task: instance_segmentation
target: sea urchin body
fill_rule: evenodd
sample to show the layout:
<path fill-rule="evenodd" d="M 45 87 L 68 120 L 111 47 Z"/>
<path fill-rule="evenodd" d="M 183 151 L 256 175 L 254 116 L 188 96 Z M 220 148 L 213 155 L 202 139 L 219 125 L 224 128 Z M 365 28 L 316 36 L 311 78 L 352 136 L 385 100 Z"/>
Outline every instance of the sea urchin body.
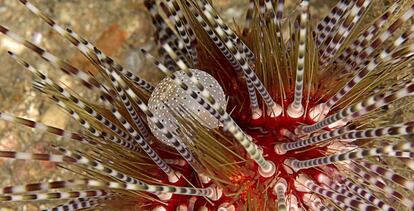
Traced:
<path fill-rule="evenodd" d="M 13 159 L 40 160 L 57 163 L 79 174 L 80 179 L 46 182 L 5 187 L 1 189 L 0 202 L 68 200 L 52 210 L 72 210 L 102 208 L 136 210 L 390 210 L 414 209 L 413 193 L 414 181 L 399 170 L 413 171 L 413 141 L 406 136 L 414 133 L 414 121 L 396 123 L 389 118 L 409 103 L 414 91 L 412 69 L 414 27 L 408 25 L 414 18 L 414 6 L 402 0 L 391 5 L 376 18 L 369 18 L 374 0 L 340 0 L 326 17 L 315 25 L 309 10 L 310 0 L 301 0 L 294 11 L 285 11 L 284 0 L 250 0 L 244 26 L 238 31 L 228 26 L 208 0 L 144 0 L 152 19 L 158 48 L 157 57 L 143 49 L 139 52 L 167 76 L 157 85 L 153 85 L 126 69 L 76 32 L 62 26 L 26 0 L 19 0 L 25 7 L 48 24 L 53 30 L 75 46 L 98 71 L 94 74 L 85 72 L 2 26 L 0 32 L 31 50 L 43 59 L 82 83 L 85 87 L 97 93 L 99 102 L 81 98 L 12 52 L 7 53 L 32 74 L 34 88 L 43 93 L 74 118 L 84 128 L 79 132 L 72 132 L 1 112 L 0 119 L 57 135 L 80 146 L 76 150 L 61 146 L 52 146 L 56 153 L 46 154 L 9 151 L 0 151 L 0 157 Z"/>

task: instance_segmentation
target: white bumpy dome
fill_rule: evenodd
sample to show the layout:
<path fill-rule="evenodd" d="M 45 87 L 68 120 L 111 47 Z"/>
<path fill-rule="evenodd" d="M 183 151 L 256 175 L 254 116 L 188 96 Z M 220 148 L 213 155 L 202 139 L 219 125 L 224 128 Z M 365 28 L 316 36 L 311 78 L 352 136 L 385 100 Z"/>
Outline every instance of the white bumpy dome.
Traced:
<path fill-rule="evenodd" d="M 182 89 L 176 85 L 172 79 L 168 78 L 164 78 L 157 86 L 152 93 L 147 105 L 151 111 L 169 131 L 173 132 L 177 131 L 178 126 L 178 122 L 174 116 L 172 110 L 177 112 L 180 107 L 182 107 L 193 114 L 202 125 L 210 129 L 217 128 L 219 125 L 219 121 L 200 105 Z M 220 105 L 225 109 L 227 104 L 224 92 L 217 80 L 206 72 L 195 69 L 191 69 L 192 73 L 211 94 Z M 191 89 L 200 94 L 196 86 L 191 82 L 189 77 L 183 71 L 178 71 L 173 74 L 188 85 Z M 149 127 L 156 138 L 168 144 L 167 140 L 164 136 L 151 121 L 148 121 Z M 185 118 L 186 113 L 181 113 Z"/>

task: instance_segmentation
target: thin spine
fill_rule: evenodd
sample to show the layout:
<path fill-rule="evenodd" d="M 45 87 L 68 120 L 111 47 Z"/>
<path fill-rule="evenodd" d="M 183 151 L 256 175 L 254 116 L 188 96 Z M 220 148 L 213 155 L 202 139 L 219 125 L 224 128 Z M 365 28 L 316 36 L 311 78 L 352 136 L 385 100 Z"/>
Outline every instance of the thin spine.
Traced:
<path fill-rule="evenodd" d="M 98 171 L 102 172 L 102 173 L 110 176 L 120 180 L 126 183 L 145 185 L 145 183 L 137 179 L 127 175 L 112 168 L 107 166 L 99 161 L 94 159 L 90 159 L 78 153 L 75 153 L 71 151 L 61 147 L 57 147 L 57 151 L 58 150 L 64 155 L 72 158 L 76 160 L 76 163 L 81 164 L 83 164 Z"/>
<path fill-rule="evenodd" d="M 394 49 L 398 49 L 396 50 L 398 53 L 398 50 L 406 48 L 406 47 L 401 47 L 399 46 L 404 46 L 404 44 L 412 38 L 414 37 L 414 25 L 411 25 L 411 27 L 396 39 L 395 40 L 392 44 L 386 51 L 381 53 L 380 56 L 380 58 L 385 58 L 391 54 Z M 396 61 L 400 61 L 398 58 Z M 411 45 L 407 46 L 407 47 L 411 47 L 409 46 Z M 401 57 L 405 58 L 402 56 L 401 56 Z"/>
<path fill-rule="evenodd" d="M 152 137 L 150 137 L 148 129 L 145 127 L 143 122 L 139 116 L 133 105 L 127 96 L 125 92 L 128 91 L 133 91 L 130 89 L 126 90 L 120 87 L 119 84 L 121 83 L 115 83 L 116 78 L 106 72 L 109 77 L 114 87 L 116 92 L 120 97 L 122 103 L 126 109 L 129 115 L 133 121 L 133 124 L 138 128 L 139 132 L 139 133 L 135 130 L 133 126 L 120 114 L 119 110 L 115 107 L 112 108 L 112 112 L 117 119 L 122 125 L 129 133 L 129 134 L 134 137 L 138 137 L 140 134 L 144 140 L 148 140 Z M 122 83 L 126 83 L 123 80 Z M 109 58 L 104 57 L 107 59 Z"/>
<path fill-rule="evenodd" d="M 317 45 L 318 47 L 318 51 L 321 55 L 327 47 L 329 45 L 333 38 L 337 33 L 342 24 L 347 18 L 350 14 L 352 10 L 351 10 L 355 5 L 358 0 L 350 0 L 352 1 L 348 3 L 344 9 L 342 14 L 335 23 L 336 24 L 330 24 L 326 27 L 325 32 L 326 33 L 320 34 L 324 36 L 323 37 L 318 39 L 321 39 L 321 44 Z M 315 41 L 318 42 L 318 40 Z"/>
<path fill-rule="evenodd" d="M 97 58 L 87 54 L 89 52 L 99 49 L 70 29 L 68 27 L 64 33 L 68 35 L 65 38 L 69 39 L 67 40 L 72 40 L 72 43 L 89 59 L 93 62 L 98 63 L 99 65 L 99 60 L 94 60 L 97 59 Z M 109 59 L 113 60 L 113 64 L 114 68 L 118 71 L 126 78 L 140 88 L 145 91 L 149 93 L 153 93 L 152 92 L 155 88 L 148 82 L 142 78 L 136 75 L 116 62 L 110 57 L 106 55 L 102 52 L 102 55 Z"/>
<path fill-rule="evenodd" d="M 404 46 L 404 44 L 414 36 L 413 31 L 414 33 L 414 25 L 413 25 L 401 35 L 393 41 L 391 46 L 390 46 L 379 54 L 379 58 L 384 59 L 384 60 L 388 58 L 391 54 L 391 57 L 393 52 L 401 57 L 401 58 L 396 59 L 392 62 L 395 63 L 399 62 L 403 59 L 407 58 L 409 56 L 405 55 L 398 54 L 399 50 L 408 48 L 412 48 L 412 45 Z M 357 63 L 361 63 L 362 60 L 358 56 L 356 60 Z M 364 58 L 365 56 L 361 57 Z"/>
<path fill-rule="evenodd" d="M 91 159 L 89 159 L 77 153 L 74 153 L 70 151 L 60 147 L 57 148 L 64 155 L 54 154 L 21 152 L 11 151 L 0 151 L 0 157 L 21 160 L 32 160 L 45 161 L 57 163 L 80 164 L 85 165 L 89 167 L 127 183 L 144 185 L 145 183 L 141 181 L 124 174 L 112 168 L 108 167 L 104 165 L 98 161 Z M 0 194 L 14 194 L 27 192 L 40 191 L 44 191 L 52 189 L 63 188 L 67 188 L 87 184 L 82 180 L 68 180 L 66 181 L 58 181 L 42 183 L 36 183 L 24 185 L 10 186 L 0 189 Z"/>
<path fill-rule="evenodd" d="M 244 52 L 238 50 L 236 43 L 233 43 L 231 39 L 226 34 L 223 29 L 219 26 L 220 27 L 215 27 L 215 30 L 218 30 L 217 33 L 222 40 L 224 44 L 239 64 L 244 73 L 247 78 L 251 80 L 257 90 L 264 100 L 266 105 L 268 109 L 268 115 L 273 116 L 278 116 L 281 112 L 280 105 L 276 104 L 266 89 L 263 84 L 258 78 L 254 71 L 251 68 L 248 62 L 244 56 Z M 190 9 L 195 17 L 201 16 L 195 9 Z M 190 3 L 188 7 L 193 7 Z M 204 5 L 201 5 L 203 10 Z"/>
<path fill-rule="evenodd" d="M 183 41 L 180 40 L 176 34 L 176 32 L 169 28 L 169 27 L 158 12 L 157 4 L 156 4 L 155 0 L 145 0 L 144 3 L 151 16 L 154 27 L 155 25 L 156 31 L 154 35 L 158 41 L 165 40 L 167 40 L 173 42 L 176 47 L 179 48 L 179 46 L 184 47 Z M 160 56 L 166 64 L 167 67 L 172 70 L 176 70 L 177 68 L 174 64 L 172 60 L 168 55 L 166 52 L 161 49 L 158 49 Z M 181 53 L 182 49 L 181 50 L 180 48 L 179 53 Z"/>
<path fill-rule="evenodd" d="M 295 89 L 294 100 L 289 106 L 288 111 L 288 115 L 294 118 L 297 118 L 303 115 L 304 109 L 302 104 L 303 92 L 303 86 L 305 66 L 306 47 L 307 49 L 306 41 L 308 30 L 308 22 L 309 16 L 308 12 L 309 6 L 309 0 L 303 0 L 300 5 L 301 10 L 300 19 L 299 40 L 299 44 L 297 62 L 296 70 L 295 85 Z"/>
<path fill-rule="evenodd" d="M 119 83 L 114 83 L 115 78 L 107 72 L 107 74 L 109 77 L 114 87 L 116 92 L 120 97 L 122 103 L 126 109 L 134 124 L 138 129 L 140 133 L 137 132 L 134 128 L 120 113 L 118 108 L 114 107 L 113 107 L 111 112 L 112 112 L 117 119 L 128 132 L 134 139 L 138 139 L 137 142 L 142 138 L 144 141 L 150 139 L 149 133 L 147 129 L 138 114 L 135 110 L 132 103 L 126 95 L 125 91 L 129 91 L 122 89 L 119 85 Z M 123 134 L 124 136 L 122 137 L 127 138 L 125 134 Z M 145 144 L 141 144 L 139 145 L 144 146 Z M 104 57 L 108 60 L 110 58 Z M 141 138 L 138 136 L 142 136 Z M 123 83 L 125 83 L 124 80 Z"/>
<path fill-rule="evenodd" d="M 357 130 L 350 130 L 350 127 L 341 128 L 328 132 L 323 133 L 319 135 L 314 136 L 308 139 L 298 141 L 290 143 L 283 143 L 279 145 L 285 150 L 288 151 L 301 148 L 315 144 L 323 142 L 330 139 L 337 138 L 345 140 L 361 139 L 386 137 L 408 135 L 414 133 L 414 125 L 413 127 L 414 122 L 405 122 L 407 123 L 398 124 L 390 125 L 392 126 L 374 128 Z"/>
<path fill-rule="evenodd" d="M 363 200 L 360 197 L 351 192 L 347 189 L 330 180 L 328 181 L 321 181 L 319 182 L 323 183 L 329 188 L 333 190 L 338 193 L 350 198 L 360 201 Z"/>
<path fill-rule="evenodd" d="M 131 136 L 135 137 L 136 135 L 141 134 L 144 140 L 149 140 L 151 139 L 150 132 L 149 132 L 141 118 L 135 112 L 131 112 L 135 114 L 132 117 L 135 124 L 138 128 L 138 131 L 136 131 L 132 125 L 125 119 L 116 107 L 115 106 L 112 110 L 112 112 L 114 115 L 123 126 L 131 135 Z"/>
<path fill-rule="evenodd" d="M 139 152 L 140 150 L 139 146 L 134 145 L 132 141 L 122 139 L 107 133 L 104 133 L 96 128 L 91 125 L 94 125 L 89 122 L 89 121 L 82 118 L 81 117 L 78 112 L 77 112 L 69 107 L 62 101 L 56 97 L 52 95 L 51 99 L 55 101 L 58 106 L 65 110 L 76 120 L 81 124 L 81 126 L 88 130 L 93 136 L 98 137 L 102 137 L 106 140 L 108 140 L 120 146 L 130 150 L 134 152 Z"/>
<path fill-rule="evenodd" d="M 240 71 L 241 70 L 241 66 L 240 65 L 235 58 L 224 44 L 222 40 L 217 36 L 217 32 L 213 30 L 205 20 L 195 11 L 192 11 L 196 9 L 190 4 L 187 4 L 192 12 L 196 19 L 207 33 L 210 38 L 219 49 L 229 62 L 236 71 Z M 250 79 L 245 75 L 244 76 L 247 85 L 250 102 L 251 107 L 253 115 L 257 112 L 259 115 L 261 112 L 259 107 L 258 100 L 256 94 L 254 85 Z M 216 27 L 220 27 L 217 24 Z"/>
<path fill-rule="evenodd" d="M 162 40 L 164 36 L 165 37 L 166 37 L 173 40 L 173 44 L 177 49 L 177 53 L 181 59 L 187 63 L 188 65 L 192 65 L 191 60 L 192 60 L 191 56 L 187 56 L 191 53 L 188 50 L 186 42 L 189 43 L 188 35 L 181 35 L 181 33 L 187 33 L 181 21 L 176 22 L 174 17 L 178 17 L 175 11 L 174 12 L 170 10 L 168 6 L 162 1 L 159 6 L 162 10 L 162 11 L 169 20 L 172 25 L 172 27 L 168 24 L 161 24 L 163 30 L 160 35 L 158 41 Z M 171 60 L 171 65 L 174 65 L 169 56 L 159 48 L 160 55 L 162 55 L 169 63 Z M 168 31 L 165 29 L 174 29 L 170 31 L 174 34 L 168 34 Z M 186 40 L 183 39 L 183 36 L 186 36 Z M 161 18 L 160 20 L 164 22 Z"/>
<path fill-rule="evenodd" d="M 363 200 L 359 196 L 354 193 L 350 191 L 346 188 L 341 187 L 338 185 L 333 185 L 335 186 L 330 186 L 325 188 L 329 188 L 333 190 L 338 193 L 350 198 L 358 201 L 362 201 Z"/>
<path fill-rule="evenodd" d="M 251 61 L 255 61 L 255 56 L 251 49 L 238 37 L 236 33 L 234 33 L 232 29 L 227 26 L 224 21 L 219 15 L 214 8 L 209 2 L 205 0 L 201 0 L 200 2 L 202 3 L 204 7 L 202 7 L 203 13 L 209 20 L 214 26 L 216 31 L 221 31 L 216 27 L 220 27 L 230 38 L 233 42 L 233 43 L 237 43 L 241 45 L 242 51 L 247 58 Z"/>
<path fill-rule="evenodd" d="M 90 200 L 93 198 L 78 198 L 76 199 L 70 200 L 63 204 L 56 206 L 53 208 L 45 208 L 40 210 L 43 211 L 51 211 L 53 210 L 51 209 L 56 209 L 52 211 L 63 211 L 65 211 L 60 208 L 64 205 L 72 204 L 73 203 L 77 203 L 84 202 L 88 200 Z"/>
<path fill-rule="evenodd" d="M 52 182 L 34 183 L 22 185 L 10 186 L 4 187 L 0 189 L 0 194 L 25 194 L 38 191 L 44 191 L 42 192 L 49 191 L 55 189 L 71 188 L 79 186 L 83 186 L 87 184 L 87 180 L 81 179 L 76 179 L 78 180 L 74 180 L 54 181 Z"/>
<path fill-rule="evenodd" d="M 395 136 L 399 136 L 413 134 L 414 132 L 414 122 L 408 122 L 406 123 L 398 124 L 386 127 L 375 128 L 362 130 L 350 131 L 343 134 L 338 137 L 341 139 L 349 139 L 358 139 L 373 138 L 386 137 Z"/>
<path fill-rule="evenodd" d="M 294 142 L 277 144 L 276 146 L 278 146 L 283 151 L 289 151 L 301 148 L 319 143 L 339 136 L 353 129 L 350 125 L 347 127 L 339 128 L 332 131 L 326 132 L 319 135 L 313 136 L 307 139 L 299 140 Z"/>
<path fill-rule="evenodd" d="M 126 190 L 143 191 L 153 193 L 161 192 L 162 193 L 171 193 L 183 195 L 188 195 L 201 196 L 212 197 L 217 194 L 217 190 L 211 187 L 207 188 L 202 188 L 180 187 L 164 185 L 154 185 L 144 184 L 136 183 L 138 184 L 120 182 L 110 181 L 103 181 L 91 179 L 74 179 L 76 180 L 64 181 L 58 181 L 50 183 L 41 183 L 29 184 L 27 186 L 20 186 L 14 189 L 15 193 L 11 191 L 14 191 L 12 187 L 6 187 L 2 189 L 9 196 L 18 196 L 16 193 L 22 193 L 21 189 L 24 188 L 29 188 L 30 192 L 34 191 L 43 190 L 47 190 L 59 188 L 64 188 L 82 185 L 86 187 L 95 187 L 107 189 L 117 189 Z M 6 200 L 6 195 L 0 195 L 0 201 Z M 82 195 L 75 197 L 77 198 L 92 197 L 89 195 Z M 104 192 L 106 195 L 102 195 L 103 193 L 97 195 L 93 195 L 94 197 L 99 196 L 107 196 L 109 192 Z M 25 198 L 24 195 L 19 195 L 22 196 L 21 200 Z M 30 194 L 24 194 L 29 196 L 33 196 Z M 44 193 L 47 194 L 54 194 L 52 193 Z"/>

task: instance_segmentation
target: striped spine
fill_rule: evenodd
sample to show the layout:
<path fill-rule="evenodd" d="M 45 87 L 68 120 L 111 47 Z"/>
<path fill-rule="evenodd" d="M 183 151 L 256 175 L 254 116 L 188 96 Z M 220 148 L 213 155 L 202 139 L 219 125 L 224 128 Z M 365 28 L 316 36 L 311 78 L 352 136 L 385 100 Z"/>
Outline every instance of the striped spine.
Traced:
<path fill-rule="evenodd" d="M 163 134 L 179 153 L 186 160 L 197 169 L 195 165 L 198 165 L 196 161 L 193 157 L 191 153 L 186 147 L 186 146 L 179 141 L 177 139 L 171 132 L 167 130 L 157 117 L 154 116 L 147 106 L 131 89 L 125 85 L 125 83 L 115 70 L 114 72 L 111 68 L 103 67 L 107 74 L 111 76 L 111 80 L 114 85 L 119 88 L 115 89 L 125 98 L 123 99 L 128 99 L 123 90 L 126 89 L 126 92 L 134 101 L 141 110 L 154 124 Z M 100 51 L 97 51 L 98 58 L 104 59 L 106 58 L 101 56 Z M 106 64 L 106 61 L 101 60 Z M 168 174 L 172 177 L 171 173 Z"/>
<path fill-rule="evenodd" d="M 170 11 L 176 27 L 180 36 L 180 38 L 184 43 L 186 48 L 189 53 L 192 60 L 192 66 L 196 66 L 198 62 L 197 53 L 195 46 L 195 36 L 193 30 L 184 16 L 176 0 L 166 0 L 167 5 Z"/>
<path fill-rule="evenodd" d="M 273 117 L 281 115 L 281 110 L 280 105 L 276 104 L 273 100 L 261 81 L 260 81 L 255 73 L 249 65 L 249 64 L 245 57 L 243 56 L 244 54 L 243 50 L 238 50 L 237 43 L 233 43 L 229 36 L 225 36 L 226 34 L 221 27 L 216 27 L 217 33 L 222 40 L 224 44 L 230 52 L 231 54 L 236 60 L 245 74 L 245 75 L 253 84 L 266 103 L 268 110 L 268 115 Z M 196 10 L 192 8 L 193 15 L 196 17 L 200 16 Z M 201 4 L 202 11 L 204 6 Z M 213 20 L 211 24 L 215 23 Z M 178 66 L 183 69 L 180 65 Z M 166 47 L 164 43 L 164 48 Z"/>
<path fill-rule="evenodd" d="M 345 42 L 349 35 L 351 35 L 352 30 L 358 23 L 371 3 L 373 1 L 367 0 L 358 0 L 350 10 L 350 13 L 344 21 L 343 21 L 338 30 L 331 40 L 331 42 L 327 46 L 325 50 L 321 55 L 321 60 L 322 64 L 326 64 L 336 53 L 344 42 Z"/>
<path fill-rule="evenodd" d="M 373 175 L 365 171 L 364 168 L 361 168 L 354 164 L 352 164 L 348 166 L 350 169 L 366 181 L 373 186 L 377 187 L 379 190 L 383 191 L 396 199 L 406 206 L 406 207 L 410 209 L 414 209 L 414 202 L 397 191 L 392 187 L 389 187 L 391 186 L 385 184 L 381 178 L 381 180 Z"/>
<path fill-rule="evenodd" d="M 307 193 L 303 195 L 303 198 L 304 204 L 316 210 L 325 211 L 330 211 L 330 209 L 328 208 L 323 204 L 321 199 L 315 194 L 313 194 Z"/>
<path fill-rule="evenodd" d="M 93 63 L 97 61 L 85 54 L 86 50 L 89 49 L 97 48 L 91 44 L 87 41 L 68 28 L 66 30 L 55 22 L 54 20 L 45 14 L 27 0 L 18 0 L 28 9 L 33 13 L 38 16 L 46 22 L 51 28 L 69 41 L 84 53 L 87 58 L 91 60 Z M 130 80 L 138 86 L 150 93 L 155 89 L 151 84 L 127 70 L 123 68 L 119 68 L 122 70 L 119 70 L 124 76 Z M 116 67 L 121 67 L 118 63 Z"/>
<path fill-rule="evenodd" d="M 17 61 L 34 74 L 38 76 L 40 80 L 46 84 L 51 86 L 63 96 L 69 99 L 79 107 L 86 111 L 90 115 L 103 124 L 109 129 L 120 136 L 120 137 L 132 140 L 132 137 L 114 124 L 104 116 L 100 114 L 94 109 L 68 92 L 63 88 L 58 85 L 51 80 L 45 75 L 40 72 L 27 63 L 22 60 L 18 59 Z M 134 139 L 154 162 L 169 176 L 174 174 L 172 169 L 162 159 L 143 139 L 138 133 L 134 138 Z"/>
<path fill-rule="evenodd" d="M 46 125 L 45 124 L 29 120 L 24 118 L 18 117 L 13 116 L 13 115 L 1 112 L 0 113 L 0 119 L 10 122 L 16 123 L 20 125 L 23 125 L 28 127 L 33 128 L 41 132 L 47 132 L 61 137 L 65 140 L 74 140 L 86 144 L 96 145 L 97 143 L 93 141 L 89 140 L 81 134 L 68 131 L 58 128 Z"/>
<path fill-rule="evenodd" d="M 385 168 L 378 165 L 367 162 L 361 161 L 359 161 L 358 164 L 372 172 L 373 172 L 390 181 L 402 187 L 403 188 L 412 192 L 414 191 L 414 181 L 401 176 L 396 173 L 388 168 Z"/>
<path fill-rule="evenodd" d="M 62 163 L 60 162 L 69 163 L 75 163 L 76 161 L 75 159 L 68 156 L 61 155 L 57 154 L 35 153 L 23 152 L 11 151 L 0 151 L 0 157 L 3 158 L 8 158 L 22 160 L 35 160 L 53 162 Z"/>
<path fill-rule="evenodd" d="M 358 185 L 352 182 L 351 180 L 347 179 L 344 178 L 344 183 L 348 188 L 364 198 L 375 206 L 383 210 L 395 211 L 397 210 L 386 203 L 382 200 L 378 199 L 376 196 L 369 192 L 364 189 Z"/>
<path fill-rule="evenodd" d="M 230 36 L 231 40 L 235 43 L 240 43 L 243 49 L 243 57 L 247 56 L 250 60 L 254 60 L 254 55 L 251 51 L 240 39 L 232 30 L 225 25 L 223 21 L 217 14 L 212 7 L 208 2 L 203 2 L 203 7 L 202 5 L 203 12 L 209 20 L 215 30 L 212 29 L 195 9 L 191 4 L 187 4 L 192 12 L 196 19 L 207 33 L 210 38 L 215 44 L 237 72 L 241 70 L 241 66 L 223 42 L 219 37 Z M 261 117 L 261 113 L 258 102 L 254 85 L 252 81 L 244 74 L 248 90 L 251 107 L 253 115 L 256 113 L 260 115 L 256 115 Z"/>
<path fill-rule="evenodd" d="M 333 202 L 340 203 L 358 210 L 368 210 L 372 211 L 377 210 L 379 211 L 380 209 L 373 206 L 360 201 L 355 200 L 342 195 L 330 190 L 324 188 L 318 185 L 312 180 L 303 174 L 300 174 L 296 180 L 299 184 L 303 185 L 307 188 L 313 192 L 331 199 Z"/>
<path fill-rule="evenodd" d="M 406 142 L 401 143 L 392 145 L 388 145 L 384 147 L 373 148 L 369 149 L 359 149 L 338 154 L 331 155 L 312 159 L 298 161 L 300 160 L 293 159 L 295 160 L 287 160 L 285 163 L 291 167 L 295 171 L 321 166 L 327 165 L 343 161 L 361 159 L 367 157 L 386 155 L 396 150 L 411 150 L 411 147 L 414 146 L 414 143 Z M 413 185 L 410 189 L 414 189 Z"/>
<path fill-rule="evenodd" d="M 73 200 L 65 204 L 60 205 L 56 207 L 48 209 L 43 209 L 40 211 L 70 211 L 81 210 L 95 207 L 98 205 L 99 201 L 95 199 L 81 200 L 79 200 L 84 198 L 80 198 L 80 199 Z"/>
<path fill-rule="evenodd" d="M 334 6 L 329 14 L 323 19 L 318 23 L 315 29 L 315 34 L 317 35 L 316 43 L 319 47 L 322 44 L 332 30 L 339 22 L 346 12 L 353 6 L 354 2 L 353 0 L 341 0 Z"/>
<path fill-rule="evenodd" d="M 303 91 L 303 83 L 304 79 L 305 63 L 306 49 L 307 47 L 306 42 L 308 30 L 307 31 L 308 26 L 308 22 L 309 16 L 308 12 L 309 6 L 309 0 L 303 0 L 300 5 L 301 12 L 300 17 L 299 42 L 298 57 L 296 69 L 295 88 L 294 100 L 289 106 L 287 112 L 290 117 L 294 118 L 298 118 L 302 116 L 304 112 L 304 109 L 302 105 Z"/>
<path fill-rule="evenodd" d="M 75 153 L 69 150 L 65 149 L 61 147 L 56 148 L 64 155 L 76 160 L 75 162 L 79 164 L 83 164 L 87 166 L 103 173 L 112 177 L 120 180 L 126 183 L 145 185 L 145 183 L 139 180 L 125 174 L 105 165 L 102 163 L 94 159 L 90 159 L 78 153 Z"/>
<path fill-rule="evenodd" d="M 383 25 L 383 24 L 387 22 L 391 16 L 396 10 L 401 2 L 397 1 L 380 17 L 367 29 L 362 33 L 359 36 L 355 41 L 340 54 L 337 59 L 339 63 L 348 63 L 348 60 L 352 58 L 353 59 L 367 46 L 374 37 L 375 35 Z"/>
<path fill-rule="evenodd" d="M 62 192 L 40 193 L 28 194 L 17 195 L 13 194 L 9 195 L 0 195 L 0 202 L 9 202 L 30 201 L 37 201 L 52 200 L 73 199 L 89 197 L 92 197 L 107 196 L 109 193 L 103 190 L 86 190 L 82 191 L 78 191 Z"/>
<path fill-rule="evenodd" d="M 390 104 L 396 100 L 406 97 L 414 95 L 414 84 L 410 83 L 402 88 L 398 90 L 388 94 L 381 94 L 369 97 L 351 106 L 342 109 L 336 113 L 331 115 L 316 123 L 312 125 L 300 127 L 298 133 L 310 133 L 318 131 L 331 124 L 341 120 L 350 118 L 355 119 L 359 117 L 372 111 Z"/>
<path fill-rule="evenodd" d="M 286 205 L 286 199 L 285 195 L 287 190 L 287 183 L 285 179 L 281 178 L 280 178 L 277 182 L 274 187 L 274 191 L 277 197 L 277 199 L 278 211 L 285 211 L 287 210 Z"/>
<path fill-rule="evenodd" d="M 93 136 L 98 137 L 102 137 L 105 139 L 103 140 L 108 140 L 118 145 L 134 152 L 139 152 L 140 150 L 139 146 L 136 146 L 133 141 L 132 143 L 130 140 L 125 140 L 121 138 L 119 138 L 108 133 L 105 133 L 92 126 L 91 122 L 82 118 L 81 119 L 80 113 L 72 109 L 68 106 L 62 101 L 55 96 L 52 96 L 51 99 L 55 101 L 57 105 L 64 109 L 65 110 L 76 120 L 81 124 L 81 126 L 88 130 Z"/>
<path fill-rule="evenodd" d="M 362 70 L 358 72 L 356 76 L 355 76 L 341 89 L 326 102 L 326 107 L 330 108 L 338 102 L 345 95 L 357 84 L 364 79 L 364 77 L 376 68 L 380 64 L 378 63 L 389 61 L 395 58 L 396 55 L 390 54 L 388 53 L 392 47 L 392 46 L 388 48 L 381 51 L 380 55 L 386 55 L 379 59 L 375 58 L 371 60 L 368 64 L 363 66 Z M 414 4 L 407 12 L 392 24 L 390 26 L 386 31 L 370 44 L 371 45 L 367 48 L 360 54 L 355 62 L 358 64 L 365 58 L 368 58 L 377 48 L 381 46 L 382 43 L 392 36 L 392 35 L 400 26 L 414 15 Z"/>
<path fill-rule="evenodd" d="M 13 40 L 25 46 L 37 54 L 43 59 L 61 70 L 66 74 L 70 75 L 77 79 L 81 81 L 83 85 L 89 89 L 99 92 L 103 97 L 106 101 L 113 102 L 113 98 L 109 94 L 107 90 L 111 90 L 103 85 L 103 84 L 99 82 L 94 78 L 84 72 L 84 71 L 80 70 L 59 58 L 55 56 L 49 52 L 26 40 L 25 40 L 20 36 L 10 31 L 6 28 L 0 25 L 0 32 L 4 34 Z"/>

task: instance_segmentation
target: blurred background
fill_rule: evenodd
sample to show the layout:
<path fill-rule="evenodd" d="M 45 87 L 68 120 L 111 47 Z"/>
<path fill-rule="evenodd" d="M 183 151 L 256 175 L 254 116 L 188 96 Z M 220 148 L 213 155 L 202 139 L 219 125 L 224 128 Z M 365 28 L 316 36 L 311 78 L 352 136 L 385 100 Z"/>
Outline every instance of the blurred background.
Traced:
<path fill-rule="evenodd" d="M 139 53 L 140 48 L 152 51 L 155 47 L 152 37 L 153 30 L 150 18 L 143 4 L 143 0 L 32 0 L 31 2 L 64 26 L 69 26 L 75 31 L 95 44 L 107 54 L 115 58 L 131 70 L 155 84 L 162 77 L 151 66 L 145 62 Z M 61 128 L 66 128 L 72 131 L 77 131 L 78 127 L 70 118 L 49 100 L 32 88 L 30 74 L 20 66 L 7 55 L 7 50 L 11 50 L 19 54 L 33 65 L 63 83 L 78 94 L 87 97 L 92 95 L 79 88 L 78 84 L 63 74 L 22 46 L 15 43 L 4 36 L 0 34 L 0 111 L 38 121 Z M 54 32 L 39 18 L 32 14 L 16 0 L 0 0 L 0 24 L 29 40 L 45 48 L 79 68 L 88 71 L 95 71 L 69 42 L 65 41 Z M 55 165 L 41 162 L 29 162 L 0 159 L 0 186 L 22 184 L 40 181 L 55 180 L 65 178 L 74 178 L 76 176 L 62 170 Z M 42 134 L 30 129 L 0 120 L 0 150 L 10 150 L 36 152 L 47 152 L 50 144 L 63 142 L 54 136 L 46 134 Z M 233 22 L 241 23 L 244 19 L 247 0 L 213 0 L 213 2 L 226 20 Z M 312 15 L 319 18 L 328 13 L 329 10 L 338 0 L 319 0 L 312 2 Z M 13 210 L 38 210 L 40 204 L 27 205 L 18 207 L 7 204 L 0 204 L 0 211 Z M 298 1 L 287 1 L 290 9 L 295 8 Z"/>

